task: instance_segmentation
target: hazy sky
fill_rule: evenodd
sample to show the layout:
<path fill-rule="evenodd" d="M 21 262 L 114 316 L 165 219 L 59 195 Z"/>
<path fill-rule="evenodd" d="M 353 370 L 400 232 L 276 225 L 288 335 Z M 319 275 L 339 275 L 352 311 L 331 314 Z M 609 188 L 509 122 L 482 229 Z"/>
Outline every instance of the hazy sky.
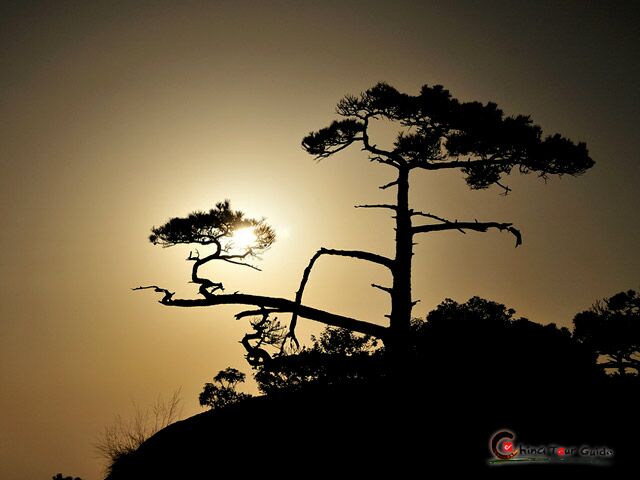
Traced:
<path fill-rule="evenodd" d="M 514 192 L 505 199 L 497 189 L 471 193 L 458 173 L 413 175 L 413 206 L 451 218 L 514 222 L 524 233 L 524 245 L 516 250 L 509 234 L 441 233 L 420 237 L 414 264 L 414 296 L 422 300 L 413 312 L 421 317 L 447 296 L 462 302 L 474 294 L 502 302 L 532 320 L 569 326 L 573 315 L 599 298 L 640 285 L 639 149 L 639 16 L 635 2 L 515 2 L 184 1 L 35 2 L 15 0 L 0 6 L 0 280 L 0 479 L 50 478 L 57 471 L 91 480 L 101 478 L 92 443 L 116 413 L 128 414 L 132 399 L 143 405 L 182 386 L 186 416 L 198 412 L 197 394 L 214 373 L 230 364 L 249 373 L 239 341 L 248 326 L 232 319 L 233 307 L 192 310 L 162 307 L 151 292 L 130 292 L 130 287 L 153 282 L 190 296 L 188 249 L 154 247 L 146 241 L 149 229 L 171 217 L 206 208 L 226 198 L 252 216 L 266 216 L 281 235 L 257 272 L 235 267 L 216 270 L 229 290 L 292 297 L 309 257 L 320 247 L 369 249 L 391 254 L 393 226 L 385 212 L 354 210 L 355 203 L 384 201 L 391 193 L 376 188 L 392 179 L 393 171 L 371 165 L 357 148 L 317 164 L 299 148 L 302 136 L 331 122 L 338 98 L 384 81 L 415 95 L 422 84 L 442 84 L 461 100 L 496 101 L 508 114 L 529 113 L 544 130 L 586 142 L 597 165 L 582 178 L 554 178 L 546 184 L 532 176 L 507 179 Z M 304 297 L 307 304 L 382 323 L 389 308 L 385 295 L 368 284 L 385 282 L 385 271 L 347 259 L 326 259 L 318 266 Z"/>

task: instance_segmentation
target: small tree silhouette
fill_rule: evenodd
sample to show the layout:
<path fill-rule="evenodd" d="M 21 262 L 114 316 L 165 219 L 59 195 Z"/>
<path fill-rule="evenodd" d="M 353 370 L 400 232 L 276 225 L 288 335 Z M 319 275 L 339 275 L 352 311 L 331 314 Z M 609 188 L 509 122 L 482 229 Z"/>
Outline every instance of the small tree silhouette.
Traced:
<path fill-rule="evenodd" d="M 596 302 L 590 309 L 579 313 L 574 317 L 574 336 L 578 341 L 592 349 L 602 360 L 598 365 L 604 369 L 616 369 L 619 376 L 635 371 L 636 376 L 640 371 L 640 295 L 633 289 Z"/>
<path fill-rule="evenodd" d="M 63 476 L 63 474 L 59 473 L 52 477 L 52 480 L 81 480 L 81 478 L 79 477 Z"/>
<path fill-rule="evenodd" d="M 241 212 L 231 210 L 228 200 L 207 213 L 199 212 L 184 218 L 174 218 L 161 227 L 152 229 L 151 242 L 167 246 L 183 243 L 215 246 L 214 252 L 204 258 L 190 255 L 187 260 L 193 261 L 192 282 L 200 284 L 199 299 L 174 299 L 171 291 L 153 285 L 139 288 L 152 288 L 165 295 L 160 302 L 166 305 L 186 307 L 228 304 L 247 305 L 257 308 L 237 313 L 236 318 L 291 312 L 291 320 L 281 348 L 289 341 L 298 346 L 295 331 L 298 317 L 304 318 L 380 338 L 398 360 L 408 355 L 412 310 L 417 301 L 411 296 L 413 247 L 419 234 L 447 231 L 482 232 L 495 229 L 513 234 L 516 247 L 522 243 L 522 233 L 509 222 L 502 221 L 450 220 L 430 212 L 413 209 L 409 201 L 410 175 L 416 171 L 461 170 L 470 189 L 483 189 L 495 185 L 506 194 L 511 190 L 502 179 L 514 171 L 526 174 L 533 173 L 545 180 L 551 175 L 580 175 L 593 166 L 585 144 L 574 142 L 557 134 L 543 137 L 541 128 L 533 123 L 529 115 L 505 116 L 495 103 L 460 102 L 441 86 L 424 86 L 416 97 L 402 93 L 385 83 L 380 83 L 358 96 L 348 95 L 338 102 L 336 113 L 343 118 L 305 137 L 301 143 L 304 150 L 319 160 L 335 155 L 353 145 L 359 145 L 372 161 L 383 165 L 395 172 L 391 181 L 379 188 L 396 190 L 395 202 L 387 204 L 365 204 L 356 207 L 391 210 L 395 224 L 395 252 L 392 258 L 366 251 L 319 248 L 304 271 L 294 300 L 240 293 L 224 294 L 222 283 L 200 278 L 197 267 L 214 259 L 250 267 L 244 260 L 269 247 L 275 239 L 275 232 L 262 221 L 247 220 Z M 390 295 L 391 308 L 388 327 L 306 306 L 302 302 L 304 291 L 316 262 L 323 256 L 341 256 L 374 263 L 386 269 L 392 278 L 389 286 L 371 284 Z M 370 138 L 372 125 L 380 120 L 390 121 L 399 128 L 393 147 L 386 149 L 379 146 Z M 256 232 L 255 245 L 238 254 L 230 254 L 222 240 L 231 240 L 234 230 L 248 226 Z"/>
<path fill-rule="evenodd" d="M 201 406 L 206 406 L 212 409 L 217 409 L 238 403 L 252 396 L 249 394 L 236 391 L 237 386 L 245 381 L 245 374 L 234 368 L 229 367 L 218 372 L 213 379 L 213 383 L 206 383 L 202 391 L 199 396 L 199 402 Z"/>

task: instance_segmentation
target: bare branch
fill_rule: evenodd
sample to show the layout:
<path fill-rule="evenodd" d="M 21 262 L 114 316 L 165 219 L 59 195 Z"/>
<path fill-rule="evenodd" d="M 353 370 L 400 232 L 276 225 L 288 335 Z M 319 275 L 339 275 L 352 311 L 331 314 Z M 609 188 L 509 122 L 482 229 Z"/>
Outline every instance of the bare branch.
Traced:
<path fill-rule="evenodd" d="M 499 187 L 503 189 L 505 191 L 500 195 L 505 196 L 507 196 L 511 191 L 512 190 L 509 186 L 505 185 L 504 185 L 498 181 L 496 181 L 495 184 Z M 546 180 L 545 178 L 545 182 L 546 184 Z"/>
<path fill-rule="evenodd" d="M 260 268 L 253 265 L 233 260 L 228 257 L 219 257 L 219 259 L 231 264 L 243 266 L 259 271 L 263 271 Z"/>
<path fill-rule="evenodd" d="M 393 160 L 393 159 L 378 155 L 374 155 L 376 156 L 370 156 L 369 159 L 370 161 L 393 166 L 397 168 L 399 168 L 399 166 L 398 162 Z M 367 150 L 364 146 L 361 150 L 367 151 Z"/>
<path fill-rule="evenodd" d="M 362 251 L 340 250 L 321 248 L 311 259 L 308 265 L 304 270 L 299 289 L 296 293 L 295 301 L 297 305 L 301 304 L 303 294 L 312 269 L 316 261 L 323 255 L 328 255 L 343 256 L 360 259 L 380 264 L 391 270 L 394 268 L 394 262 L 389 258 L 373 253 Z M 297 312 L 294 312 L 290 323 L 290 335 L 295 337 L 295 330 L 297 323 Z"/>
<path fill-rule="evenodd" d="M 383 208 L 390 209 L 396 211 L 397 211 L 397 206 L 388 204 L 366 204 L 364 205 L 356 205 L 355 208 Z"/>
<path fill-rule="evenodd" d="M 490 228 L 495 228 L 502 231 L 505 230 L 512 234 L 516 239 L 516 247 L 522 244 L 522 236 L 519 230 L 512 226 L 512 223 L 484 222 L 456 222 L 449 222 L 433 225 L 426 225 L 416 226 L 412 228 L 412 233 L 424 233 L 437 231 L 456 230 L 471 230 L 481 232 L 485 232 Z"/>
<path fill-rule="evenodd" d="M 154 291 L 160 293 L 164 293 L 165 295 L 159 302 L 164 304 L 168 304 L 172 299 L 173 295 L 175 295 L 175 292 L 170 292 L 169 290 L 158 287 L 158 286 L 153 285 L 151 286 L 141 286 L 134 288 L 131 289 L 134 290 L 154 289 Z"/>
<path fill-rule="evenodd" d="M 372 287 L 377 288 L 389 294 L 392 294 L 392 288 L 381 286 L 377 284 L 372 283 L 371 286 Z"/>
<path fill-rule="evenodd" d="M 453 224 L 458 221 L 456 220 L 452 222 L 446 219 L 435 215 L 430 213 L 426 213 L 419 211 L 411 211 L 410 215 L 413 216 L 421 216 L 433 219 L 441 222 L 447 224 Z M 466 234 L 466 232 L 459 228 L 458 229 L 461 233 Z"/>
<path fill-rule="evenodd" d="M 386 327 L 372 323 L 328 312 L 308 306 L 302 305 L 288 299 L 238 293 L 229 294 L 213 295 L 206 298 L 198 299 L 172 299 L 161 302 L 165 305 L 181 307 L 206 307 L 216 305 L 244 305 L 268 308 L 282 312 L 295 313 L 297 316 L 322 323 L 331 326 L 343 328 L 384 339 L 387 331 Z M 153 286 L 151 287 L 139 287 L 134 290 L 148 288 L 158 288 Z M 161 293 L 166 290 L 160 289 Z"/>
<path fill-rule="evenodd" d="M 379 187 L 379 189 L 384 190 L 389 188 L 393 186 L 398 184 L 398 181 L 396 180 L 393 181 Z"/>
<path fill-rule="evenodd" d="M 234 315 L 237 321 L 243 318 L 259 315 L 263 315 L 266 311 L 266 313 L 287 313 L 282 310 L 274 308 L 270 309 L 261 308 L 257 310 L 248 310 L 240 312 Z"/>

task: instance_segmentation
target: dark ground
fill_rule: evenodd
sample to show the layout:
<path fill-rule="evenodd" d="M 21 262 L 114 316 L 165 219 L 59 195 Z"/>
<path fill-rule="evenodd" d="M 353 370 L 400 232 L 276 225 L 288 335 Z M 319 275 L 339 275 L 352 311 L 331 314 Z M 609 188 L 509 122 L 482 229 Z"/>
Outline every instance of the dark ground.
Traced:
<path fill-rule="evenodd" d="M 170 426 L 149 439 L 135 454 L 116 465 L 110 479 L 218 478 L 231 473 L 242 476 L 272 474 L 284 478 L 314 476 L 389 474 L 396 478 L 407 478 L 438 471 L 487 471 L 492 474 L 518 476 L 530 472 L 536 475 L 594 473 L 599 477 L 636 470 L 640 444 L 637 438 L 639 424 L 637 383 L 595 382 L 589 385 L 558 381 L 532 380 L 515 385 L 498 376 L 484 381 L 469 380 L 464 383 L 430 379 L 430 384 L 419 387 L 399 387 L 381 383 L 331 388 L 310 388 L 301 392 L 253 398 L 241 404 L 200 414 Z M 609 466 L 537 463 L 532 465 L 515 464 L 490 465 L 489 439 L 493 433 L 506 427 L 517 435 L 515 444 L 608 447 L 616 452 Z"/>

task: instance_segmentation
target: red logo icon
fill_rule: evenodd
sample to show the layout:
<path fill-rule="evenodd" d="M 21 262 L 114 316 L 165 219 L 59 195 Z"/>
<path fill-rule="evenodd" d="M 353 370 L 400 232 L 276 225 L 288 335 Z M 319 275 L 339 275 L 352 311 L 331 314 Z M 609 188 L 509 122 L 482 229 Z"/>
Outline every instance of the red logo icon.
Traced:
<path fill-rule="evenodd" d="M 557 454 L 560 456 L 564 456 L 565 454 L 565 448 L 563 447 L 561 447 L 557 449 Z"/>
<path fill-rule="evenodd" d="M 503 447 L 504 451 L 508 453 L 512 452 L 513 448 L 513 443 L 508 441 L 503 443 Z"/>

